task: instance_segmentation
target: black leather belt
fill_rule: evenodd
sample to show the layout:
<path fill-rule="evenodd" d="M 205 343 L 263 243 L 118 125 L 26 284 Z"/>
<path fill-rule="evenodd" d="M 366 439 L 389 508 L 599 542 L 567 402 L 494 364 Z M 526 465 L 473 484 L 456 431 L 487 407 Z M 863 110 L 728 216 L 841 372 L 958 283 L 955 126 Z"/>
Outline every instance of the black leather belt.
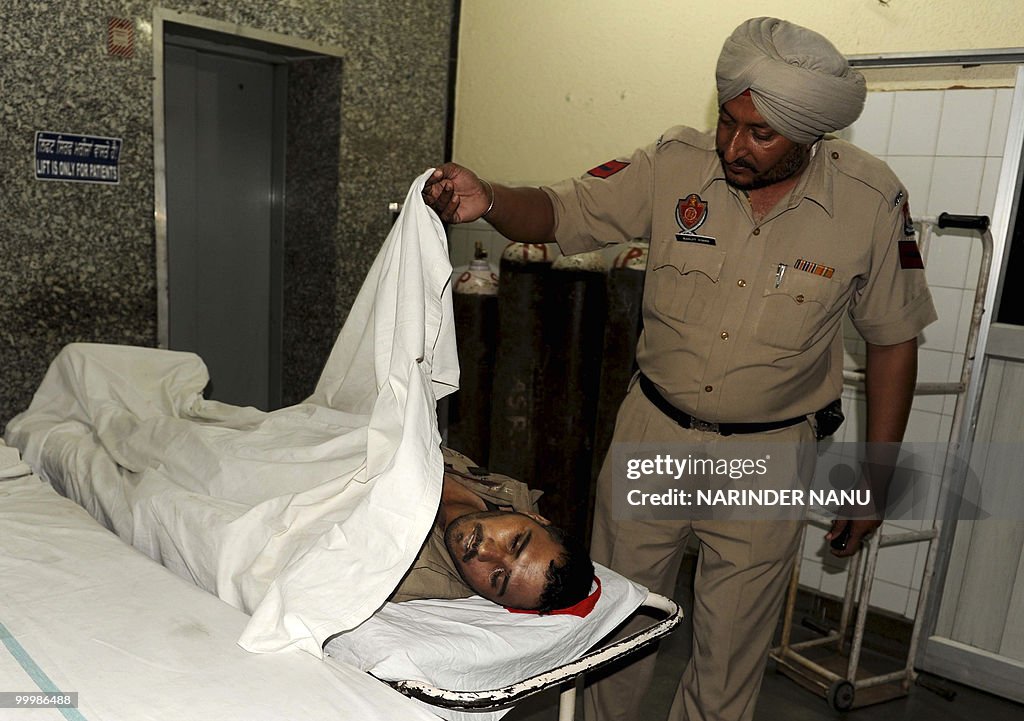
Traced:
<path fill-rule="evenodd" d="M 649 378 L 640 372 L 639 381 L 641 389 L 650 402 L 663 413 L 683 428 L 715 433 L 725 436 L 736 434 L 749 434 L 769 431 L 789 427 L 808 420 L 806 415 L 779 421 L 759 423 L 713 423 L 698 419 L 672 405 L 663 397 Z"/>

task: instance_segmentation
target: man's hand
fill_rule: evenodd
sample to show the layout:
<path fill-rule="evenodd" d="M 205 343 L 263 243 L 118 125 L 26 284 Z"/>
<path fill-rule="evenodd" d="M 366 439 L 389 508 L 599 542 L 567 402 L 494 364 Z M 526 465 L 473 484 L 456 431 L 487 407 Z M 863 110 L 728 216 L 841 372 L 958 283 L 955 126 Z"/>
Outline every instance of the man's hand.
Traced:
<path fill-rule="evenodd" d="M 867 367 L 865 388 L 867 401 L 867 442 L 862 483 L 870 492 L 872 511 L 861 509 L 847 514 L 853 518 L 837 518 L 825 538 L 833 555 L 837 557 L 848 557 L 860 550 L 863 540 L 880 526 L 885 512 L 888 489 L 911 407 L 917 371 L 917 338 L 900 343 L 886 346 L 867 343 Z"/>
<path fill-rule="evenodd" d="M 854 555 L 860 548 L 863 541 L 869 536 L 881 525 L 882 521 L 877 519 L 836 519 L 825 538 L 829 543 L 831 553 L 837 557 L 846 557 Z"/>
<path fill-rule="evenodd" d="M 488 209 L 491 204 L 493 190 L 474 173 L 468 169 L 453 163 L 446 163 L 436 169 L 426 181 L 422 194 L 425 203 L 436 212 L 442 221 L 449 223 L 466 223 L 480 218 Z"/>

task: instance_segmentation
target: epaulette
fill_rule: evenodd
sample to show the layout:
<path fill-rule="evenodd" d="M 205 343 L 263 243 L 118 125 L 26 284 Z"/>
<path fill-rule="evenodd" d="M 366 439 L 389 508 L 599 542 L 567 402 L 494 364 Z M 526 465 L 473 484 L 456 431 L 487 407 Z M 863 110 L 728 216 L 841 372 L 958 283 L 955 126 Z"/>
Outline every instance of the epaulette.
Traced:
<path fill-rule="evenodd" d="M 714 139 L 711 133 L 700 131 L 688 126 L 679 125 L 666 130 L 659 139 L 657 145 L 659 149 L 668 144 L 678 142 L 699 149 L 705 150 L 714 148 Z"/>
<path fill-rule="evenodd" d="M 892 211 L 898 209 L 906 197 L 904 187 L 897 176 L 885 162 L 852 144 L 839 139 L 825 138 L 819 151 L 827 153 L 831 164 L 841 173 L 875 190 L 889 206 Z"/>

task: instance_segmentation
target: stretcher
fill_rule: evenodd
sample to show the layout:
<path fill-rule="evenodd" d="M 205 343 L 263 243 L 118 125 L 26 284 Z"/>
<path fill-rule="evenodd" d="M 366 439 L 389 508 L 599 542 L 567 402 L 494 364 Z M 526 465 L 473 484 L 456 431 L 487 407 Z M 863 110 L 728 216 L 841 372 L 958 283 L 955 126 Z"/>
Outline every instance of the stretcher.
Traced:
<path fill-rule="evenodd" d="M 667 636 L 682 621 L 682 612 L 674 601 L 639 587 L 606 568 L 597 565 L 597 576 L 602 580 L 598 602 L 584 618 L 564 615 L 526 617 L 512 613 L 480 598 L 449 600 L 423 600 L 387 605 L 360 627 L 326 643 L 325 651 L 333 657 L 365 670 L 447 719 L 486 721 L 497 719 L 525 698 L 550 688 L 560 688 L 559 720 L 569 721 L 575 717 L 576 679 Z M 612 644 L 588 649 L 630 615 L 625 609 L 644 611 L 657 619 L 645 628 Z"/>
<path fill-rule="evenodd" d="M 514 614 L 480 598 L 387 603 L 352 629 L 341 621 L 323 648 L 323 657 L 384 680 L 425 710 L 451 720 L 495 721 L 526 696 L 554 686 L 562 688 L 561 719 L 572 719 L 576 677 L 641 648 L 671 632 L 681 620 L 681 611 L 673 601 L 653 594 L 599 565 L 593 607 L 586 616 Z M 8 437 L 49 485 L 84 506 L 100 521 L 130 542 L 142 538 L 144 551 L 182 577 L 216 594 L 216 573 L 198 563 L 218 548 L 208 537 L 246 515 L 231 515 L 233 506 L 199 491 L 193 470 L 178 486 L 169 475 L 176 459 L 155 457 L 148 464 L 140 460 L 139 453 L 163 447 L 165 429 L 174 429 L 172 447 L 179 448 L 186 436 L 179 417 L 169 424 L 157 407 L 176 408 L 181 402 L 180 382 L 187 388 L 203 387 L 203 374 L 185 382 L 200 365 L 195 357 L 161 350 L 76 344 L 62 351 L 51 368 L 61 384 L 44 384 L 48 390 L 73 386 L 83 391 L 71 402 L 63 392 L 36 394 L 47 408 L 82 403 L 92 406 L 91 412 L 24 413 L 9 424 Z M 229 465 L 236 458 L 262 460 L 254 466 L 241 466 L 257 474 L 270 457 L 258 442 L 256 449 L 240 442 L 248 431 L 270 436 L 261 420 L 277 430 L 288 427 L 290 416 L 274 419 L 252 409 L 234 409 L 218 404 L 213 429 L 224 432 L 226 419 L 245 432 L 229 435 L 231 453 L 201 468 Z M 663 617 L 649 628 L 607 648 L 591 649 L 642 606 Z M 318 577 L 320 598 L 331 599 L 334 587 L 352 582 L 341 572 Z M 189 464 L 219 447 L 210 443 L 188 457 Z M 161 378 L 155 391 L 134 375 Z M 160 437 L 159 445 L 132 444 L 132 438 L 150 439 Z M 274 462 L 269 467 L 278 474 L 294 464 Z M 292 408 L 305 428 L 309 416 Z M 318 463 L 298 464 L 314 473 Z M 289 457 L 300 453 L 297 448 L 288 448 Z M 172 525 L 179 532 L 166 535 Z M 146 415 L 152 423 L 139 422 Z"/>

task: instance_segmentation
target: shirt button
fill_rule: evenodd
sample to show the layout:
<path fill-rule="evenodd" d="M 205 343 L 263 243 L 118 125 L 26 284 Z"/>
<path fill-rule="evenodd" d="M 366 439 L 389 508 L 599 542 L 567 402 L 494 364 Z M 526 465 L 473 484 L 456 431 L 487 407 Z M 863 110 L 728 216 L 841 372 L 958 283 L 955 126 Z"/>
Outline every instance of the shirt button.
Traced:
<path fill-rule="evenodd" d="M 753 235 L 757 236 L 758 235 L 761 233 L 760 228 L 755 228 L 753 231 Z"/>
<path fill-rule="evenodd" d="M 794 297 L 797 303 L 803 303 L 805 299 L 804 294 L 800 294 Z"/>
<path fill-rule="evenodd" d="M 713 390 L 713 386 L 711 385 L 706 385 L 704 388 L 705 392 L 712 392 Z"/>
<path fill-rule="evenodd" d="M 746 287 L 747 283 L 744 279 L 740 279 L 737 281 L 737 285 L 742 288 L 742 287 Z"/>
<path fill-rule="evenodd" d="M 729 339 L 729 335 L 727 331 L 722 331 L 720 335 L 721 339 L 723 340 L 727 340 Z"/>
<path fill-rule="evenodd" d="M 834 152 L 831 153 L 831 158 L 835 160 L 839 159 L 840 156 L 839 153 L 834 151 Z"/>

